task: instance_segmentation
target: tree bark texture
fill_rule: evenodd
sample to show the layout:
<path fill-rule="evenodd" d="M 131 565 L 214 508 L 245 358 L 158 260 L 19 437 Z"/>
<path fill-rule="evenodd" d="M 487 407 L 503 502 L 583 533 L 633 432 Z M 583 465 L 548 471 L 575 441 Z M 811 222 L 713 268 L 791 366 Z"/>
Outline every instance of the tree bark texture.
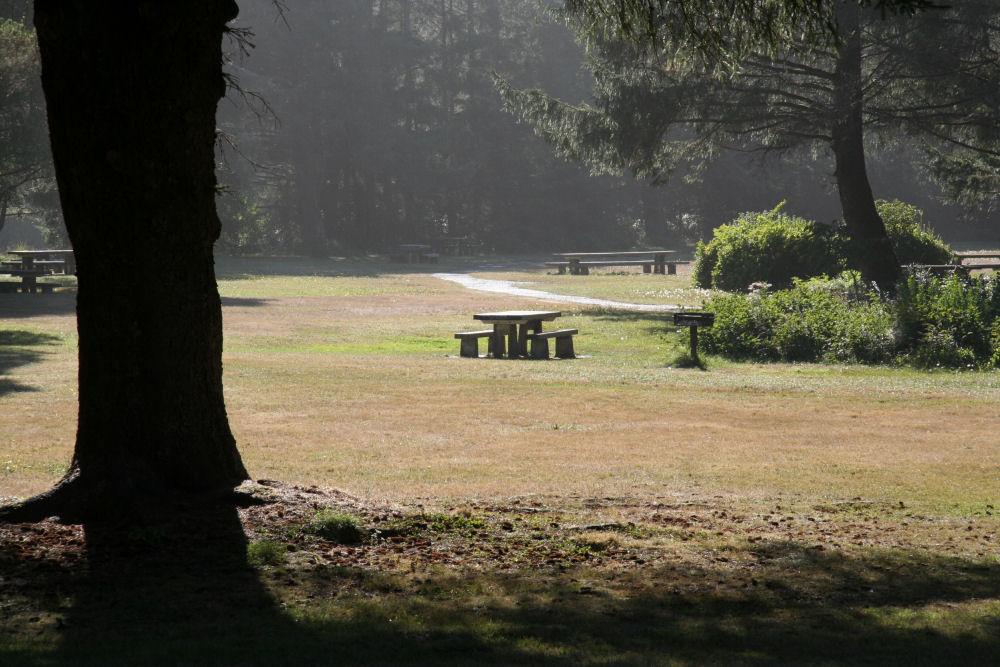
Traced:
<path fill-rule="evenodd" d="M 864 147 L 861 37 L 860 10 L 856 4 L 845 2 L 838 8 L 838 21 L 842 39 L 834 74 L 834 96 L 831 145 L 835 158 L 835 175 L 845 223 L 850 234 L 862 277 L 867 284 L 874 283 L 884 290 L 892 290 L 901 276 L 899 263 L 886 232 L 884 223 L 877 211 L 867 173 Z"/>
<path fill-rule="evenodd" d="M 222 314 L 214 272 L 213 245 L 221 230 L 215 207 L 215 106 L 225 92 L 221 46 L 226 23 L 237 15 L 235 0 L 111 0 L 96 3 L 61 0 L 35 0 L 35 15 L 53 155 L 61 202 L 78 269 L 79 421 L 72 468 L 54 492 L 69 486 L 71 500 L 100 512 L 123 502 L 189 493 L 221 493 L 248 478 L 228 424 L 222 388 Z"/>

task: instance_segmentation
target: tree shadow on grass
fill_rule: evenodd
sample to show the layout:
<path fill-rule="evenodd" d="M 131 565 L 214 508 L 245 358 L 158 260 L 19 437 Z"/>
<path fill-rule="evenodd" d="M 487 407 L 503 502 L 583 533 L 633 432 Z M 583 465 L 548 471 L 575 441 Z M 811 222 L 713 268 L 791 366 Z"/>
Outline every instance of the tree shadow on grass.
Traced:
<path fill-rule="evenodd" d="M 378 643 L 389 651 L 370 663 L 422 661 L 432 646 L 444 662 L 463 664 L 581 664 L 920 665 L 993 665 L 1000 650 L 1000 563 L 985 564 L 958 558 L 915 559 L 900 564 L 898 556 L 887 552 L 860 559 L 820 555 L 805 546 L 782 544 L 776 562 L 747 578 L 744 586 L 734 586 L 712 568 L 660 567 L 624 575 L 521 572 L 512 576 L 474 572 L 452 577 L 427 577 L 411 591 L 394 592 L 392 581 L 361 583 L 371 597 L 395 595 L 395 602 L 370 605 L 388 610 L 379 621 L 360 614 L 351 625 L 343 651 Z M 937 628 L 935 610 L 989 600 L 994 610 L 983 617 L 953 618 Z M 437 626 L 409 633 L 396 631 L 385 618 L 391 613 L 398 619 L 434 619 Z M 489 592 L 497 602 L 457 593 L 477 588 Z M 319 623 L 316 630 L 345 634 L 343 626 Z M 442 615 L 440 599 L 452 600 L 451 611 Z M 922 620 L 912 619 L 930 608 Z"/>
<path fill-rule="evenodd" d="M 296 626 L 264 588 L 255 569 L 247 561 L 247 542 L 235 508 L 221 505 L 212 509 L 152 515 L 137 523 L 89 522 L 83 526 L 84 556 L 77 561 L 53 557 L 60 545 L 31 559 L 19 558 L 11 576 L 36 578 L 27 591 L 37 609 L 35 622 L 51 628 L 53 644 L 0 651 L 0 663 L 11 664 L 135 665 L 188 664 L 289 664 L 298 646 L 309 644 L 314 637 Z M 0 553 L 0 562 L 14 560 Z"/>
<path fill-rule="evenodd" d="M 246 297 L 221 297 L 221 305 L 224 307 L 242 307 L 246 308 L 266 306 L 273 299 Z"/>
<path fill-rule="evenodd" d="M 332 664 L 575 665 L 579 664 L 914 665 L 990 665 L 1000 653 L 1000 562 L 882 550 L 852 557 L 786 541 L 760 542 L 711 565 L 674 564 L 612 569 L 525 568 L 506 572 L 479 568 L 387 572 L 323 565 L 257 569 L 247 561 L 247 538 L 234 507 L 221 506 L 205 511 L 166 514 L 139 524 L 89 523 L 84 527 L 85 558 L 59 558 L 59 550 L 79 538 L 68 532 L 58 543 L 25 548 L 33 526 L 11 527 L 0 547 L 5 595 L 1 618 L 22 599 L 30 599 L 38 616 L 26 624 L 48 624 L 58 645 L 28 648 L 0 641 L 2 664 L 211 664 L 215 665 Z M 948 616 L 950 609 L 962 605 L 992 605 L 992 613 Z M 267 581 L 282 588 L 295 610 L 284 607 L 269 591 Z"/>
<path fill-rule="evenodd" d="M 673 311 L 642 311 L 607 309 L 604 308 L 586 312 L 599 320 L 625 322 L 633 322 L 645 324 L 647 332 L 659 334 L 665 331 L 673 331 L 681 328 L 673 324 Z"/>
<path fill-rule="evenodd" d="M 47 294 L 0 294 L 0 318 L 7 320 L 16 319 L 23 319 L 40 316 L 63 315 L 74 315 L 76 311 L 76 289 L 70 289 Z"/>
<path fill-rule="evenodd" d="M 42 355 L 37 351 L 24 348 L 55 344 L 60 339 L 56 335 L 20 330 L 0 330 L 0 397 L 12 393 L 38 391 L 33 387 L 5 377 L 12 369 L 38 362 Z"/>

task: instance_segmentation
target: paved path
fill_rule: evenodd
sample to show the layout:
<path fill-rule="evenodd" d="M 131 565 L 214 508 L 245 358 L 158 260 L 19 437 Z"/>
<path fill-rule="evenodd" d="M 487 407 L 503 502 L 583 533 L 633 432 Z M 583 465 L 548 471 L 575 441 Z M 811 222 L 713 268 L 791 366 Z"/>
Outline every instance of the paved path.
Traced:
<path fill-rule="evenodd" d="M 434 273 L 433 277 L 457 283 L 467 288 L 480 291 L 500 293 L 512 296 L 518 296 L 548 301 L 564 303 L 572 303 L 628 310 L 656 312 L 661 311 L 673 311 L 683 309 L 678 305 L 654 305 L 629 303 L 586 297 L 566 295 L 560 295 L 538 290 L 519 287 L 517 282 L 477 278 L 465 273 Z M 482 270 L 487 267 L 483 267 L 477 270 Z"/>

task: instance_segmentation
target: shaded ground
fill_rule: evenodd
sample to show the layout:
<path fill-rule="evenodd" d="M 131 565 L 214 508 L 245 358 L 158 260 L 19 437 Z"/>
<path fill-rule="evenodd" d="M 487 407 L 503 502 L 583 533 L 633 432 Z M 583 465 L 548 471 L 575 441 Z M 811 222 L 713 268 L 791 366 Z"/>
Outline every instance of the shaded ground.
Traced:
<path fill-rule="evenodd" d="M 0 527 L 0 661 L 4 664 L 714 664 L 993 664 L 1000 648 L 1000 566 L 993 550 L 997 522 L 985 511 L 981 520 L 960 523 L 915 516 L 904 507 L 860 502 L 802 508 L 777 504 L 766 514 L 746 515 L 718 500 L 671 502 L 605 498 L 522 498 L 433 509 L 365 503 L 335 490 L 264 482 L 247 487 L 258 504 L 193 513 L 183 511 L 131 525 L 64 526 L 54 522 Z M 359 532 L 334 532 L 323 518 L 347 512 Z"/>

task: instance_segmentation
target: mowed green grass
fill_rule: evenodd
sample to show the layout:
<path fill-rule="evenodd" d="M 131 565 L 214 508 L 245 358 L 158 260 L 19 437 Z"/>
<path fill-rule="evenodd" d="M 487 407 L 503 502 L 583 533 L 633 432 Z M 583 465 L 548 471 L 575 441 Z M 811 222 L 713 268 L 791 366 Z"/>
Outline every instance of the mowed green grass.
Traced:
<path fill-rule="evenodd" d="M 853 366 L 738 364 L 711 357 L 707 371 L 672 367 L 687 345 L 686 332 L 673 328 L 669 314 L 593 308 L 474 292 L 431 276 L 430 272 L 464 270 L 464 265 L 419 266 L 419 274 L 371 260 L 220 259 L 218 272 L 226 326 L 224 379 L 232 425 L 252 476 L 331 485 L 353 492 L 398 500 L 507 496 L 526 493 L 660 494 L 697 489 L 742 498 L 794 493 L 806 502 L 856 498 L 913 503 L 944 513 L 997 502 L 1000 374 L 935 372 Z M 3 496 L 22 496 L 47 488 L 66 467 L 75 431 L 75 336 L 70 294 L 5 296 L 20 317 L 5 319 L 4 370 L 6 420 L 0 428 Z M 557 326 L 578 328 L 577 359 L 540 362 L 459 358 L 454 332 L 478 327 L 473 312 L 517 307 L 563 310 Z M 510 275 L 494 269 L 476 275 L 515 280 L 546 291 L 655 303 L 682 301 L 696 307 L 702 292 L 683 288 L 688 277 L 633 273 L 561 277 L 543 269 L 525 270 L 521 261 Z"/>
<path fill-rule="evenodd" d="M 3 611 L 11 629 L 0 637 L 0 656 L 27 663 L 134 661 L 263 664 L 291 660 L 381 664 L 988 664 L 1000 651 L 1000 565 L 995 507 L 1000 499 L 1000 374 L 805 364 L 742 364 L 709 357 L 706 370 L 674 367 L 687 342 L 666 314 L 586 307 L 469 291 L 430 274 L 476 269 L 476 276 L 527 283 L 534 289 L 627 302 L 698 306 L 705 293 L 687 288 L 688 277 L 621 272 L 562 277 L 512 258 L 515 268 L 479 270 L 472 261 L 410 267 L 365 260 L 220 259 L 218 268 L 225 323 L 224 380 L 230 421 L 251 476 L 337 489 L 409 513 L 440 512 L 482 522 L 476 532 L 430 533 L 412 549 L 367 565 L 336 563 L 337 548 L 299 546 L 288 562 L 256 564 L 247 581 L 212 584 L 222 608 L 234 589 L 254 592 L 203 630 L 196 615 L 151 611 L 164 582 L 135 581 L 136 599 L 115 604 L 73 601 L 71 592 L 20 597 Z M 72 292 L 49 295 L 0 295 L 5 316 L 0 334 L 0 447 L 0 497 L 24 496 L 48 488 L 66 468 L 75 430 L 76 350 Z M 524 361 L 460 358 L 454 332 L 478 327 L 472 313 L 510 308 L 559 309 L 557 325 L 578 328 L 576 360 Z M 540 563 L 514 550 L 503 569 L 491 569 L 489 551 L 519 532 L 554 556 Z M 61 629 L 68 608 L 127 627 L 121 636 Z M 164 609 L 194 609 L 205 586 L 184 573 L 167 581 L 184 589 Z M 249 542 L 288 542 L 290 533 L 247 535 Z M 157 623 L 131 622 L 149 612 Z M 156 531 L 134 539 L 156 543 Z M 619 553 L 598 563 L 593 554 Z M 264 628 L 248 637 L 240 627 Z"/>

